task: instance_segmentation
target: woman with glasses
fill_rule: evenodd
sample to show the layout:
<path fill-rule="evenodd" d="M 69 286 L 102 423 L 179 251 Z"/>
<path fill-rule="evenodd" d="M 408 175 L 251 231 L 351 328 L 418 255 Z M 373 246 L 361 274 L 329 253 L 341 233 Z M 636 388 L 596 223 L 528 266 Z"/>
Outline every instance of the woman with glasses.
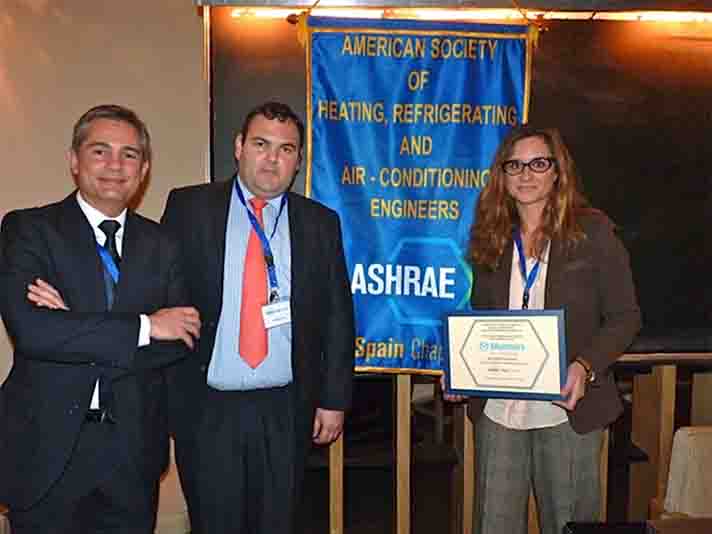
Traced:
<path fill-rule="evenodd" d="M 574 163 L 557 130 L 522 127 L 514 130 L 497 150 L 489 181 L 479 197 L 468 253 L 476 274 L 471 305 L 483 309 L 565 309 L 568 368 L 566 382 L 561 392 L 564 400 L 558 402 L 472 398 L 469 402 L 469 414 L 476 426 L 476 533 L 481 534 L 525 534 L 527 530 L 527 506 L 530 484 L 535 490 L 542 534 L 560 534 L 566 521 L 597 520 L 599 511 L 599 458 L 603 428 L 616 419 L 623 409 L 609 368 L 631 342 L 641 323 L 627 252 L 614 233 L 613 224 L 602 212 L 591 208 L 579 189 Z"/>

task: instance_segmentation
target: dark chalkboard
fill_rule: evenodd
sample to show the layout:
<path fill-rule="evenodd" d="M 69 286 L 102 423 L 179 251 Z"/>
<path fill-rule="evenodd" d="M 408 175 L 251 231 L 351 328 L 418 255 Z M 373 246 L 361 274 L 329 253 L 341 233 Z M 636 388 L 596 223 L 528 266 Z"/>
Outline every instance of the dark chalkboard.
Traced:
<path fill-rule="evenodd" d="M 557 127 L 561 130 L 577 162 L 586 193 L 593 205 L 606 211 L 619 226 L 620 234 L 629 250 L 645 326 L 634 348 L 641 351 L 712 351 L 712 99 L 712 31 L 709 23 L 684 24 L 590 21 L 550 21 L 535 53 L 530 122 Z M 246 112 L 267 99 L 284 100 L 305 118 L 306 84 L 304 51 L 297 42 L 297 29 L 285 21 L 230 17 L 231 8 L 211 9 L 212 85 L 212 178 L 228 179 L 234 171 L 233 138 Z M 300 174 L 294 189 L 303 192 L 303 179 Z"/>

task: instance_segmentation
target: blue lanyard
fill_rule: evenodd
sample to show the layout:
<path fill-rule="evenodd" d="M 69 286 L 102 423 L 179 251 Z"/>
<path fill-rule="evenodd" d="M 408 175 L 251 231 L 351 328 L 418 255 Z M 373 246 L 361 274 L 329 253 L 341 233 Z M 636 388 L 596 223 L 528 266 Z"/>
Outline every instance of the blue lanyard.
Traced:
<path fill-rule="evenodd" d="M 260 240 L 263 250 L 264 257 L 267 268 L 270 288 L 269 303 L 275 302 L 279 297 L 279 290 L 276 272 L 276 268 L 270 244 L 270 240 L 274 237 L 280 217 L 287 202 L 287 196 L 285 192 L 282 196 L 280 207 L 274 225 L 273 230 L 269 238 L 266 235 L 257 218 L 247 206 L 243 193 L 236 177 L 235 182 L 235 187 L 239 200 L 245 208 L 252 227 Z"/>
<path fill-rule="evenodd" d="M 528 309 L 530 295 L 530 291 L 535 281 L 539 271 L 540 263 L 539 258 L 527 276 L 526 270 L 526 258 L 524 253 L 520 230 L 513 230 L 513 239 L 518 250 L 520 272 L 525 285 L 523 295 L 522 309 Z"/>
<path fill-rule="evenodd" d="M 100 256 L 104 266 L 106 268 L 115 284 L 118 284 L 119 278 L 119 270 L 111 255 L 106 246 L 99 245 L 98 241 L 96 244 L 98 252 Z"/>

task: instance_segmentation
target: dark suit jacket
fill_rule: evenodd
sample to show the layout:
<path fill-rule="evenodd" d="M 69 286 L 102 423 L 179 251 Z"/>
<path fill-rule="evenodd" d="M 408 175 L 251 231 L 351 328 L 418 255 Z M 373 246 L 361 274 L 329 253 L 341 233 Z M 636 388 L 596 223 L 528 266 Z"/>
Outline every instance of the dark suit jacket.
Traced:
<path fill-rule="evenodd" d="M 613 231 L 613 224 L 603 214 L 588 213 L 578 219 L 587 238 L 567 254 L 559 242 L 553 241 L 550 249 L 545 292 L 546 308 L 565 310 L 567 353 L 569 362 L 580 356 L 592 364 L 598 378 L 569 415 L 570 423 L 577 433 L 586 433 L 605 426 L 617 418 L 623 409 L 609 368 L 630 344 L 642 325 L 627 252 Z M 513 246 L 511 242 L 504 252 L 498 270 L 492 271 L 484 267 L 476 267 L 475 282 L 471 303 L 473 308 L 492 309 L 507 309 L 509 304 L 509 289 Z M 481 413 L 486 399 L 474 398 L 470 400 L 470 416 L 475 422 Z"/>
<path fill-rule="evenodd" d="M 353 306 L 343 251 L 339 219 L 333 211 L 313 201 L 288 192 L 288 205 L 291 251 L 292 371 L 299 402 L 297 423 L 304 433 L 309 433 L 316 406 L 336 410 L 345 410 L 350 406 L 352 389 L 354 334 Z M 222 302 L 226 227 L 229 206 L 234 180 L 188 187 L 172 191 L 169 196 L 162 223 L 181 243 L 184 268 L 188 282 L 191 303 L 199 309 L 203 321 L 197 356 L 174 366 L 169 391 L 176 434 L 192 430 L 193 423 L 199 419 L 201 401 L 207 388 L 206 375 L 213 349 Z"/>
<path fill-rule="evenodd" d="M 4 217 L 0 237 L 0 311 L 15 350 L 13 367 L 1 390 L 2 410 L 0 417 L 0 500 L 13 508 L 24 509 L 36 502 L 61 475 L 69 459 L 88 408 L 97 377 L 103 376 L 112 381 L 114 400 L 112 410 L 116 420 L 121 451 L 144 472 L 147 484 L 153 484 L 167 464 L 167 437 L 165 417 L 159 409 L 163 378 L 159 368 L 186 354 L 176 343 L 154 343 L 139 349 L 137 345 L 141 313 L 149 314 L 161 308 L 185 303 L 186 295 L 175 243 L 166 237 L 157 224 L 132 212 L 127 213 L 120 279 L 113 309 L 107 312 L 102 265 L 97 252 L 95 236 L 73 193 L 63 201 L 43 207 L 11 212 Z M 39 276 L 59 291 L 70 311 L 50 310 L 36 307 L 27 300 L 27 285 Z"/>

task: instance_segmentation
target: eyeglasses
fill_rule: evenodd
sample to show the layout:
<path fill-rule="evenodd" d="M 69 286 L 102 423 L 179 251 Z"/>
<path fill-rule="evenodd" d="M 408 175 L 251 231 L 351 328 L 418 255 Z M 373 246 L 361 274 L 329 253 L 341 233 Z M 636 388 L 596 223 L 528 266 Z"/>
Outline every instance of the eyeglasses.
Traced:
<path fill-rule="evenodd" d="M 552 168 L 557 161 L 551 157 L 536 157 L 527 162 L 521 160 L 515 159 L 505 161 L 502 165 L 502 170 L 508 175 L 515 176 L 523 173 L 525 168 L 529 168 L 532 172 L 541 174 Z"/>

